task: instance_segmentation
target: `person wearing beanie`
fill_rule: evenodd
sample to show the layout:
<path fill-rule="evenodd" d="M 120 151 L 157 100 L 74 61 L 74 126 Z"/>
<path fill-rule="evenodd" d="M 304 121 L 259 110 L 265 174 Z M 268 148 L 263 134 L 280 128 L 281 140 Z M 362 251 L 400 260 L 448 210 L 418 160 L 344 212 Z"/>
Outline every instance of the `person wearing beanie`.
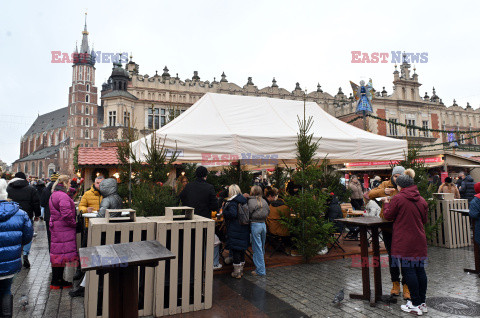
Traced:
<path fill-rule="evenodd" d="M 26 173 L 21 172 L 17 172 L 14 176 L 14 178 L 18 178 L 26 180 L 27 178 L 25 174 Z"/>
<path fill-rule="evenodd" d="M 2 242 L 0 249 L 0 313 L 1 317 L 13 317 L 13 296 L 11 292 L 11 287 L 15 274 L 21 270 L 22 266 L 22 246 L 30 243 L 33 237 L 33 229 L 32 224 L 26 212 L 21 209 L 19 204 L 15 202 L 11 202 L 7 201 L 7 183 L 4 179 L 0 179 L 0 242 Z"/>
<path fill-rule="evenodd" d="M 35 219 L 37 222 L 41 214 L 40 203 L 40 199 L 37 190 L 32 186 L 29 183 L 26 179 L 26 175 L 22 172 L 17 172 L 12 180 L 9 181 L 7 189 L 8 197 L 13 201 L 19 204 L 20 208 L 27 213 L 28 217 L 32 220 L 32 226 Z M 30 269 L 30 263 L 28 257 L 31 246 L 31 242 L 23 247 L 23 266 Z"/>
<path fill-rule="evenodd" d="M 415 172 L 411 169 L 407 169 L 404 173 L 396 178 L 396 182 L 399 193 L 392 198 L 385 200 L 384 207 L 384 217 L 386 220 L 393 221 L 393 231 L 394 235 L 391 247 L 392 266 L 401 266 L 402 272 L 410 292 L 411 300 L 408 300 L 406 304 L 400 307 L 403 311 L 420 315 L 427 311 L 426 301 L 427 279 L 425 270 L 425 266 L 427 259 L 427 242 L 424 227 L 427 221 L 428 205 L 424 198 L 420 194 L 417 187 L 414 182 Z"/>
<path fill-rule="evenodd" d="M 392 266 L 391 250 L 392 240 L 392 229 L 390 224 L 381 228 L 384 242 L 388 255 L 390 267 L 390 272 L 392 283 L 391 295 L 396 296 L 400 296 L 400 281 L 403 286 L 403 296 L 405 300 L 410 298 L 409 290 L 404 277 L 400 278 L 401 275 L 399 267 Z M 392 170 L 392 174 L 391 179 L 383 182 L 376 188 L 372 189 L 368 194 L 369 199 L 374 199 L 384 197 L 393 197 L 398 194 L 397 186 L 396 182 L 397 178 L 405 172 L 405 168 L 402 166 L 395 166 Z M 384 205 L 380 213 L 380 217 L 383 217 L 384 209 Z"/>
<path fill-rule="evenodd" d="M 454 194 L 454 199 L 460 199 L 460 195 L 459 191 L 457 187 L 453 182 L 452 178 L 448 177 L 446 177 L 445 180 L 445 182 L 441 184 L 438 190 L 438 193 L 450 193 Z"/>
<path fill-rule="evenodd" d="M 183 205 L 195 208 L 194 213 L 197 215 L 202 216 L 207 218 L 211 218 L 211 211 L 218 211 L 218 202 L 213 185 L 206 182 L 208 171 L 204 166 L 200 166 L 195 170 L 196 179 L 192 182 L 188 183 L 180 194 L 179 197 Z"/>
<path fill-rule="evenodd" d="M 480 244 L 480 182 L 474 185 L 474 189 L 476 193 L 476 194 L 472 200 L 469 204 L 469 214 L 472 219 L 474 223 L 474 232 L 475 234 L 474 239 L 477 244 Z"/>
<path fill-rule="evenodd" d="M 58 173 L 54 172 L 50 177 L 50 179 L 52 182 L 56 182 L 58 178 L 60 175 Z"/>
<path fill-rule="evenodd" d="M 382 181 L 381 177 L 377 175 L 377 176 L 374 177 L 371 188 L 373 189 L 378 187 L 382 182 Z"/>

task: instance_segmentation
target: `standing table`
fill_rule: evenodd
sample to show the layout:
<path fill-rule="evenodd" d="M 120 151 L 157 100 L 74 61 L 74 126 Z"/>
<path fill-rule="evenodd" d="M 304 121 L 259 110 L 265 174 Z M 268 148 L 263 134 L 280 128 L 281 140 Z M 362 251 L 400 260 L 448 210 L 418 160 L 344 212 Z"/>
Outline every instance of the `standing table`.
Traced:
<path fill-rule="evenodd" d="M 377 302 L 381 301 L 389 303 L 396 303 L 396 299 L 391 297 L 390 295 L 383 295 L 382 289 L 381 272 L 380 250 L 379 243 L 379 227 L 392 224 L 392 221 L 387 221 L 379 217 L 357 217 L 353 218 L 348 218 L 336 219 L 335 221 L 341 222 L 347 225 L 360 227 L 360 235 L 362 267 L 362 278 L 363 294 L 350 294 L 350 298 L 357 299 L 368 300 L 373 308 Z M 375 291 L 373 299 L 371 296 L 370 282 L 369 261 L 366 267 L 363 260 L 369 260 L 367 232 L 369 228 L 372 234 L 373 256 L 374 278 L 374 285 Z"/>
<path fill-rule="evenodd" d="M 172 259 L 176 256 L 157 241 L 142 241 L 136 242 L 80 248 L 79 251 L 82 271 L 96 270 L 99 275 L 110 273 L 109 286 L 109 317 L 115 318 L 120 317 L 138 317 L 138 265 L 154 267 L 158 265 L 159 261 Z"/>
<path fill-rule="evenodd" d="M 463 272 L 467 272 L 476 274 L 480 274 L 480 254 L 479 245 L 475 240 L 475 219 L 471 218 L 470 218 L 473 227 L 474 247 L 474 249 L 475 269 L 469 269 L 465 268 Z M 453 209 L 449 210 L 451 211 L 459 213 L 464 216 L 469 216 L 469 209 Z"/>

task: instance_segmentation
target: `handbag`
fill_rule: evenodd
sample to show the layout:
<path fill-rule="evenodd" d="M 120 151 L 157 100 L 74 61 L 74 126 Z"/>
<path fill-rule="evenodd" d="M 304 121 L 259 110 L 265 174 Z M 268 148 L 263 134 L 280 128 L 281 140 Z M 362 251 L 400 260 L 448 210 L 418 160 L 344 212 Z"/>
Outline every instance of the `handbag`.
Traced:
<path fill-rule="evenodd" d="M 84 227 L 84 219 L 81 212 L 78 212 L 76 215 L 76 233 L 83 233 Z"/>

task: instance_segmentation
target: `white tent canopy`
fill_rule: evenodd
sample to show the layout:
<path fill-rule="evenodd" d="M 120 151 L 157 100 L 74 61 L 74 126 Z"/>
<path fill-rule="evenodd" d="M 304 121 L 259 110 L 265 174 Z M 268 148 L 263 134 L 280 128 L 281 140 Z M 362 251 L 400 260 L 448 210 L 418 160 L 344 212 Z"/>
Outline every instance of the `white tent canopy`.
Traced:
<path fill-rule="evenodd" d="M 303 119 L 304 111 L 304 101 L 299 101 L 269 98 L 207 93 L 186 111 L 171 122 L 156 131 L 156 136 L 165 147 L 172 151 L 176 148 L 179 155 L 177 161 L 184 162 L 199 162 L 207 166 L 211 160 L 230 161 L 235 159 L 262 158 L 257 162 L 268 163 L 275 160 L 295 160 L 297 135 L 299 130 L 297 118 Z M 359 160 L 402 160 L 407 149 L 407 142 L 367 132 L 341 121 L 330 115 L 314 102 L 307 102 L 305 107 L 306 117 L 313 117 L 313 126 L 309 133 L 314 133 L 314 141 L 321 139 L 316 157 L 321 159 L 326 158 L 334 162 L 347 162 Z M 132 143 L 132 148 L 138 159 L 143 160 L 147 151 L 146 144 L 150 145 L 152 134 Z"/>

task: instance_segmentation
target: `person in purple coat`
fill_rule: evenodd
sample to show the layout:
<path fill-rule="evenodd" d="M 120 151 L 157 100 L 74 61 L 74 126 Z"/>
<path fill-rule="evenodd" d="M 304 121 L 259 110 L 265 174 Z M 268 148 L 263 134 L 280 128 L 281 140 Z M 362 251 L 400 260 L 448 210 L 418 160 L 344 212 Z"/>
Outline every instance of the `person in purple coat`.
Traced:
<path fill-rule="evenodd" d="M 71 288 L 72 284 L 64 280 L 63 276 L 65 265 L 70 262 L 74 262 L 78 261 L 78 256 L 76 242 L 76 215 L 74 202 L 67 193 L 70 183 L 70 178 L 65 175 L 61 175 L 52 188 L 52 194 L 49 201 L 50 215 L 50 219 L 49 223 L 51 234 L 51 240 L 50 259 L 52 267 L 52 278 L 50 288 L 54 289 Z"/>

